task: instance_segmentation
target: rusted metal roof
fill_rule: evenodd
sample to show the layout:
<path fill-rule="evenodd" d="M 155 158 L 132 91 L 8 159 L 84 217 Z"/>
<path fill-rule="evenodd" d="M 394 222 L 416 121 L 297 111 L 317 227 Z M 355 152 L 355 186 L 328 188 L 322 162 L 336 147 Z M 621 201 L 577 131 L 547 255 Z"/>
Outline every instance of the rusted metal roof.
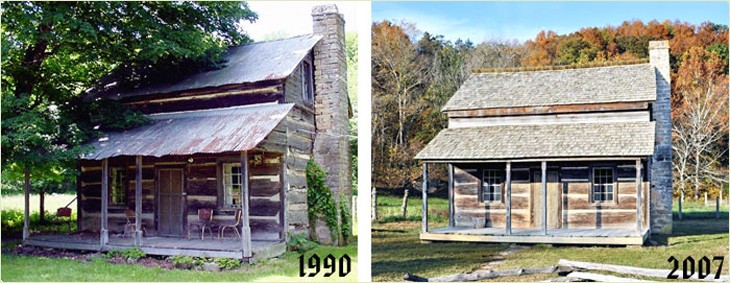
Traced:
<path fill-rule="evenodd" d="M 274 104 L 269 103 L 217 109 L 147 115 L 155 121 L 147 125 L 125 131 L 106 133 L 90 144 L 94 149 L 91 153 L 81 155 L 82 159 L 98 160 L 116 156 L 151 156 L 158 157 L 170 155 L 189 155 L 197 153 L 212 153 L 244 151 L 256 147 L 280 122 L 292 108 L 294 104 Z"/>
<path fill-rule="evenodd" d="M 231 47 L 228 51 L 221 55 L 221 59 L 225 61 L 225 67 L 192 75 L 174 83 L 163 83 L 153 84 L 134 89 L 123 89 L 119 87 L 120 83 L 107 79 L 102 79 L 103 85 L 87 90 L 86 101 L 90 101 L 99 98 L 117 99 L 154 94 L 158 94 L 220 86 L 281 79 L 288 77 L 322 37 L 321 35 L 307 34 L 279 40 L 261 42 Z"/>
<path fill-rule="evenodd" d="M 422 150 L 417 154 L 416 159 L 429 160 L 496 160 L 538 158 L 616 157 L 629 157 L 648 156 L 653 154 L 654 148 L 655 126 L 654 122 L 640 122 L 584 123 L 568 124 L 508 125 L 478 127 L 448 128 L 443 130 Z"/>

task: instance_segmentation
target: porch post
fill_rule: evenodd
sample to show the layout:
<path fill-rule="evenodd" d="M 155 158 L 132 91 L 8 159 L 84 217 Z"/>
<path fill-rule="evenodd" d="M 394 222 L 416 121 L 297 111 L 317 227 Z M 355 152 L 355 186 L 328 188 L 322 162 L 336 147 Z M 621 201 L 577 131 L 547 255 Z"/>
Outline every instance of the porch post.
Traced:
<path fill-rule="evenodd" d="M 422 192 L 422 203 L 423 201 L 422 210 L 422 232 L 427 232 L 428 230 L 428 210 L 427 193 L 428 187 L 427 168 L 427 164 L 425 161 L 423 164 L 423 174 L 422 179 L 423 177 Z"/>
<path fill-rule="evenodd" d="M 29 221 L 30 199 L 30 172 L 26 164 L 24 172 L 24 218 L 23 233 L 22 237 L 25 241 L 29 236 L 30 231 L 29 226 Z"/>
<path fill-rule="evenodd" d="M 453 193 L 454 187 L 453 183 L 454 181 L 454 168 L 453 164 L 448 164 L 448 196 L 449 200 L 448 207 L 449 216 L 448 214 L 449 220 L 449 227 L 454 227 L 455 225 L 454 212 L 454 191 Z"/>
<path fill-rule="evenodd" d="M 249 224 L 249 179 L 248 156 L 248 151 L 242 151 L 240 156 L 241 170 L 241 205 L 242 213 L 241 217 L 242 225 L 241 232 L 242 242 L 243 258 L 252 258 L 251 230 Z"/>
<path fill-rule="evenodd" d="M 546 207 L 547 203 L 546 198 L 547 200 L 547 195 L 546 174 L 546 170 L 547 168 L 546 161 L 542 161 L 541 163 L 541 167 L 542 175 L 541 173 L 542 195 L 542 225 L 543 235 L 547 235 L 547 211 Z"/>
<path fill-rule="evenodd" d="M 142 156 L 136 156 L 135 193 L 135 229 L 134 240 L 135 246 L 141 246 L 142 242 L 143 233 L 141 224 L 142 210 Z"/>
<path fill-rule="evenodd" d="M 641 179 L 642 175 L 641 168 L 641 159 L 636 159 L 636 163 L 635 167 L 636 173 L 636 181 L 635 179 L 636 185 L 636 220 L 637 230 L 640 236 L 642 232 L 642 222 L 641 189 L 642 180 Z"/>
<path fill-rule="evenodd" d="M 108 176 L 109 174 L 108 161 L 107 157 L 102 160 L 102 173 L 101 196 L 101 220 L 100 239 L 100 243 L 102 250 L 108 242 L 108 212 L 109 190 Z"/>
<path fill-rule="evenodd" d="M 511 235 L 511 179 L 511 162 L 507 160 L 506 167 L 506 181 L 505 183 L 506 189 L 506 235 Z"/>

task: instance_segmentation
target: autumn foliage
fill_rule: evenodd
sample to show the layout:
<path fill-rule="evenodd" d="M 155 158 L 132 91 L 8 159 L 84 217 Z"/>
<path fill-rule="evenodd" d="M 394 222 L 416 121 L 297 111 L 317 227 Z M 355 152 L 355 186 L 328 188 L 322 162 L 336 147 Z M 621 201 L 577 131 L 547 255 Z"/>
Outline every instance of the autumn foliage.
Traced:
<path fill-rule="evenodd" d="M 523 43 L 490 41 L 476 44 L 466 41 L 450 42 L 426 32 L 420 33 L 409 23 L 378 22 L 372 25 L 373 153 L 373 185 L 379 188 L 401 188 L 411 186 L 418 182 L 420 166 L 411 158 L 441 129 L 446 127 L 446 118 L 439 110 L 473 69 L 487 68 L 523 67 L 583 64 L 597 62 L 647 59 L 649 40 L 669 40 L 672 83 L 673 125 L 675 137 L 675 187 L 688 186 L 693 190 L 683 190 L 688 196 L 705 192 L 715 195 L 726 185 L 728 157 L 728 26 L 707 22 L 697 25 L 679 21 L 651 21 L 647 23 L 633 19 L 617 26 L 587 27 L 569 34 L 558 34 L 552 31 L 540 31 L 534 38 Z M 677 148 L 679 134 L 695 141 L 695 145 L 684 149 Z M 680 150 L 692 151 L 694 154 L 680 154 Z M 687 167 L 681 170 L 677 166 L 680 162 Z"/>

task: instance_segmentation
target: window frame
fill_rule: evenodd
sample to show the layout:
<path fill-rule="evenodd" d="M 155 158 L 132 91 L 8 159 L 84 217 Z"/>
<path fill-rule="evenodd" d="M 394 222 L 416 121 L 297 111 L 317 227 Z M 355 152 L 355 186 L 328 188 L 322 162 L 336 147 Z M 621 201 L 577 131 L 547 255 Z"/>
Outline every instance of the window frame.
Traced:
<path fill-rule="evenodd" d="M 302 99 L 305 103 L 312 104 L 314 103 L 314 85 L 313 70 L 312 63 L 308 60 L 303 60 L 300 66 L 300 75 L 301 81 Z"/>
<path fill-rule="evenodd" d="M 222 162 L 221 165 L 221 177 L 222 199 L 219 205 L 223 208 L 227 208 L 231 209 L 236 208 L 241 208 L 241 196 L 242 180 L 243 176 L 240 162 L 239 163 L 231 162 Z M 234 180 L 233 176 L 238 174 L 238 183 L 239 187 L 237 195 L 233 193 Z M 234 173 L 233 170 L 234 166 L 238 168 L 238 173 Z M 234 204 L 235 199 L 239 200 L 239 204 Z M 230 173 L 226 172 L 230 169 Z M 237 198 L 233 196 L 238 196 Z"/>
<path fill-rule="evenodd" d="M 489 168 L 485 168 L 480 170 L 480 177 L 479 188 L 478 193 L 479 201 L 483 203 L 503 203 L 504 197 L 504 169 Z M 485 181 L 485 177 L 488 172 L 491 173 L 495 173 L 495 175 L 491 175 L 489 179 L 496 179 L 500 181 L 494 183 L 490 183 Z M 493 197 L 487 198 L 485 196 L 485 183 L 489 183 L 491 190 L 488 194 Z M 495 200 L 494 196 L 499 197 Z M 499 191 L 495 193 L 496 189 Z"/>
<path fill-rule="evenodd" d="M 126 169 L 123 167 L 109 167 L 109 192 L 108 196 L 109 200 L 109 206 L 122 207 L 126 206 L 128 203 L 128 187 L 127 185 L 129 181 L 127 178 Z M 115 201 L 115 196 L 117 196 L 119 192 L 121 189 L 121 201 Z"/>
<path fill-rule="evenodd" d="M 591 167 L 591 172 L 590 181 L 591 183 L 589 195 L 590 199 L 590 203 L 594 205 L 612 205 L 617 203 L 617 189 L 618 187 L 617 182 L 616 169 L 615 167 L 601 166 Z M 600 191 L 596 191 L 596 186 L 601 184 L 596 184 L 597 170 L 608 170 L 611 174 L 611 179 L 609 183 L 607 179 L 605 183 L 602 183 L 603 187 Z M 603 198 L 598 200 L 595 199 L 597 193 L 603 195 Z M 611 190 L 609 194 L 608 190 L 605 187 L 610 186 Z M 610 194 L 611 198 L 610 201 L 607 196 Z M 606 176 L 600 176 L 603 177 L 608 177 Z"/>

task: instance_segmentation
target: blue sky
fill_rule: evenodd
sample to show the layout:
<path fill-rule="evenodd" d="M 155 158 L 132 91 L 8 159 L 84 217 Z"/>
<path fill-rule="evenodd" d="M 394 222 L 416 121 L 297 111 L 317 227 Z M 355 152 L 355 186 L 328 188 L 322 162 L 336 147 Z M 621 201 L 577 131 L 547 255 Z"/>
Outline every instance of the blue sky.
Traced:
<path fill-rule="evenodd" d="M 560 34 L 564 34 L 576 31 L 583 27 L 601 27 L 609 25 L 617 26 L 626 20 L 638 19 L 647 22 L 654 19 L 661 21 L 666 19 L 699 24 L 706 21 L 728 25 L 728 2 L 372 2 L 372 21 L 390 20 L 398 22 L 402 20 L 415 23 L 419 30 L 442 35 L 447 39 L 452 40 L 468 38 L 477 43 L 487 40 L 511 40 L 516 39 L 521 42 L 533 38 L 541 30 L 552 30 Z"/>

